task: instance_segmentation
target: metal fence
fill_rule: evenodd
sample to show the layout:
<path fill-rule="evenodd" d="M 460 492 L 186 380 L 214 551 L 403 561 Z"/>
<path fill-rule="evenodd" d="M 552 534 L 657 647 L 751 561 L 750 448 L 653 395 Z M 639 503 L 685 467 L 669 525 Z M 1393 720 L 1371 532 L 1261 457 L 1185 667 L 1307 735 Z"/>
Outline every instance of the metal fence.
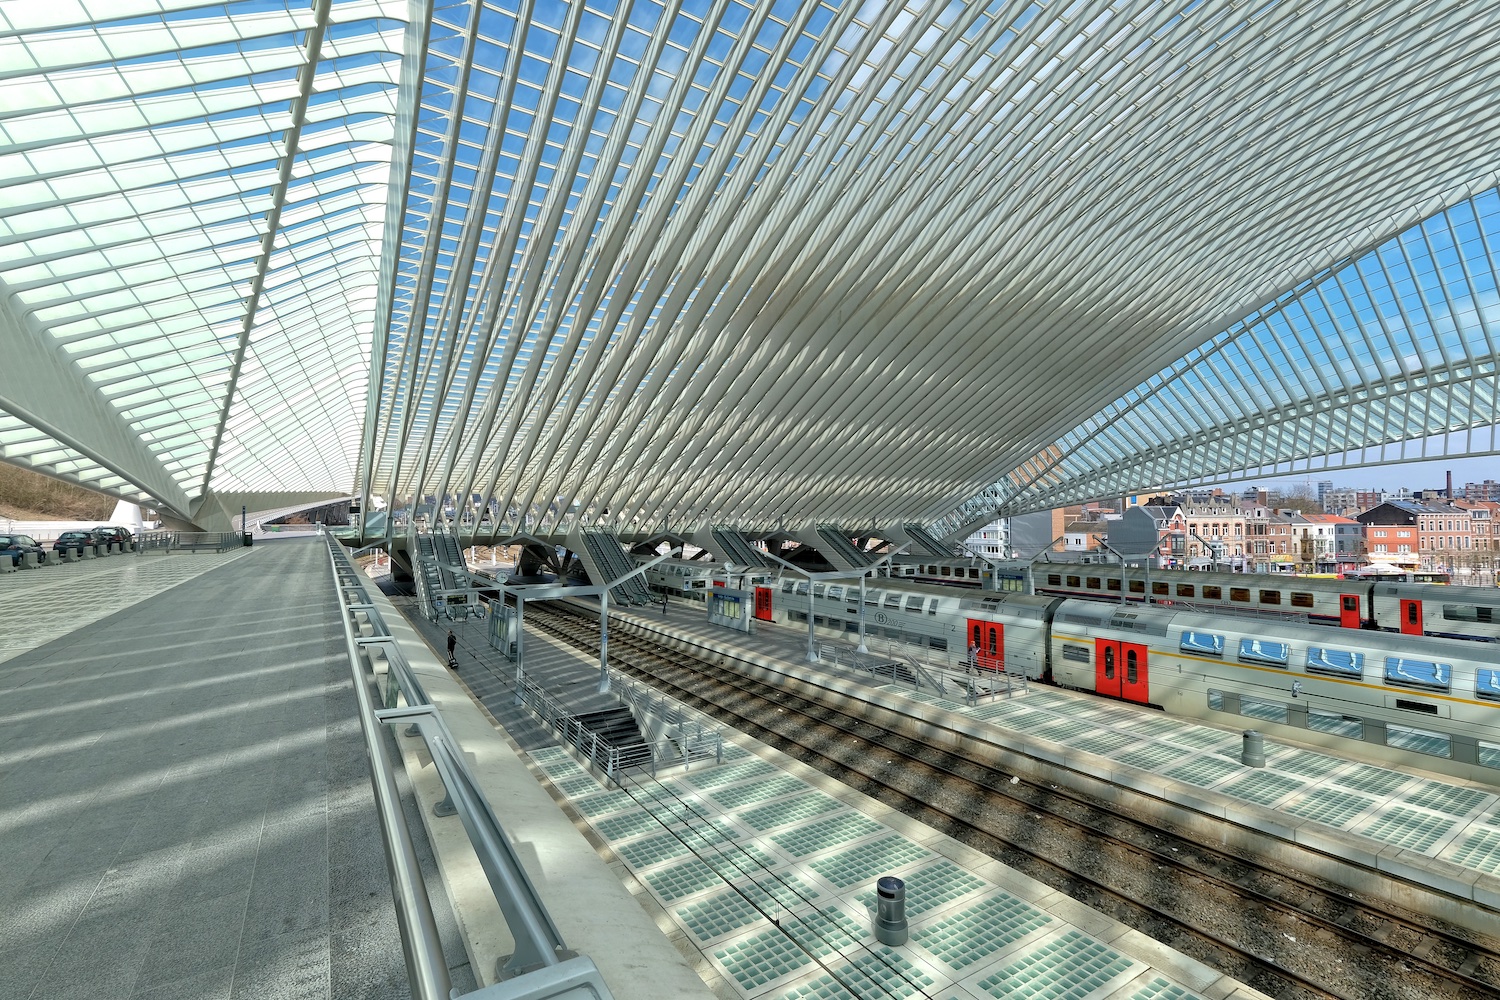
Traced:
<path fill-rule="evenodd" d="M 545 725 L 552 729 L 562 743 L 575 749 L 588 765 L 604 776 L 609 784 L 619 786 L 623 773 L 632 768 L 644 769 L 654 776 L 660 768 L 681 763 L 688 765 L 695 760 L 722 760 L 722 738 L 718 732 L 698 727 L 681 740 L 663 739 L 622 746 L 612 746 L 547 691 L 521 671 L 516 697 Z M 629 681 L 611 670 L 611 685 L 618 684 L 627 689 L 633 687 Z"/>

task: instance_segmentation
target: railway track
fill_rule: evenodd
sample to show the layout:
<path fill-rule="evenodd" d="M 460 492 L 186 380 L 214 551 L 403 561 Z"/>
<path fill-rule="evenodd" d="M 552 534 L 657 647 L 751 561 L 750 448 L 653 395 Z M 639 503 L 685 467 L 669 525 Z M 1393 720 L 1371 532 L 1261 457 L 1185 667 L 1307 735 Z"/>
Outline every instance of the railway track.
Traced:
<path fill-rule="evenodd" d="M 1244 983 L 1275 997 L 1356 1000 L 1438 1000 L 1500 996 L 1500 956 L 1493 942 L 1411 917 L 1377 900 L 1361 898 L 1252 857 L 1230 853 L 1132 816 L 1127 805 L 1091 800 L 1052 786 L 1009 776 L 959 750 L 951 751 L 884 731 L 858 718 L 682 653 L 665 654 L 647 639 L 612 631 L 612 665 L 860 790 Z M 597 623 L 567 610 L 528 608 L 528 623 L 597 655 Z"/>

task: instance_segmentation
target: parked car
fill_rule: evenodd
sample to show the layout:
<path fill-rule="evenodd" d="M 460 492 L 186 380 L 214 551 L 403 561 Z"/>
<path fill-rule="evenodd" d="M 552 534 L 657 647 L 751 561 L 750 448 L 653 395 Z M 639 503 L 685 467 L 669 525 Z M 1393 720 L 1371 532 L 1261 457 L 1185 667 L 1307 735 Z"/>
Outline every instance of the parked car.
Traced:
<path fill-rule="evenodd" d="M 124 544 L 130 542 L 133 537 L 131 532 L 126 528 L 114 526 L 100 526 L 93 529 L 93 533 L 96 540 L 96 544 L 105 545 L 112 543 L 119 545 L 123 549 Z"/>
<path fill-rule="evenodd" d="M 35 539 L 28 535 L 22 534 L 0 534 L 0 553 L 10 555 L 14 565 L 20 566 L 24 558 L 24 552 L 34 552 L 38 565 L 46 562 L 47 552 Z"/>
<path fill-rule="evenodd" d="M 61 533 L 53 543 L 52 547 L 54 551 L 60 554 L 70 550 L 75 551 L 81 556 L 84 547 L 96 544 L 91 532 L 83 530 L 72 530 Z"/>

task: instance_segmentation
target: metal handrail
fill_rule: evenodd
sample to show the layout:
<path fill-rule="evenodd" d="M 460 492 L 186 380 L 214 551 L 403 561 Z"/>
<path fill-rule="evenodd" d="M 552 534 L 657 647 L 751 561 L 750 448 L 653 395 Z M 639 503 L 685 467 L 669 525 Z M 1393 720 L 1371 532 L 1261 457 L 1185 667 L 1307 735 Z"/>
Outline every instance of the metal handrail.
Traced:
<path fill-rule="evenodd" d="M 452 989 L 431 904 L 395 784 L 394 775 L 383 741 L 379 738 L 374 706 L 360 664 L 359 652 L 349 612 L 341 613 L 348 656 L 370 768 L 372 789 L 375 797 L 408 977 L 417 1000 L 449 1000 Z M 340 578 L 338 563 L 339 543 L 330 538 L 328 542 L 336 579 Z M 340 581 L 342 591 L 351 589 L 346 577 Z"/>
<path fill-rule="evenodd" d="M 409 979 L 417 1000 L 451 1000 L 451 984 L 430 903 L 395 786 L 393 769 L 376 726 L 404 722 L 414 725 L 424 740 L 488 880 L 516 947 L 497 974 L 515 984 L 531 975 L 537 981 L 535 991 L 512 990 L 507 997 L 552 996 L 560 983 L 587 984 L 597 997 L 612 996 L 591 960 L 571 954 L 467 765 L 458 746 L 370 599 L 366 587 L 336 539 L 329 537 L 330 558 L 345 607 L 342 615 L 348 654 L 371 771 Z M 361 647 L 380 645 L 388 662 L 387 696 L 392 708 L 376 709 L 359 655 Z M 352 614 L 364 614 L 374 635 L 355 637 Z M 397 689 L 408 704 L 403 709 L 393 706 Z"/>

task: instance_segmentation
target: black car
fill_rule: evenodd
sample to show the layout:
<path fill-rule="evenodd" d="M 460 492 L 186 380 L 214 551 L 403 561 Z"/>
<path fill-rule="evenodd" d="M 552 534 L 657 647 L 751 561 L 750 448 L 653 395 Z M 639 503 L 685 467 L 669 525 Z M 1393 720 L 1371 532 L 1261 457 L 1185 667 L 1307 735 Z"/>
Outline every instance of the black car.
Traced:
<path fill-rule="evenodd" d="M 0 534 L 0 554 L 10 555 L 15 566 L 22 565 L 25 552 L 33 552 L 39 565 L 45 563 L 47 558 L 47 552 L 35 539 L 28 535 L 22 534 Z"/>
<path fill-rule="evenodd" d="M 60 554 L 70 550 L 75 551 L 81 556 L 84 547 L 96 544 L 94 537 L 91 532 L 84 530 L 72 530 L 61 533 L 52 545 L 53 550 Z"/>
<path fill-rule="evenodd" d="M 132 540 L 132 533 L 127 528 L 112 526 L 98 526 L 92 532 L 98 545 L 117 544 L 122 552 L 126 544 Z"/>

